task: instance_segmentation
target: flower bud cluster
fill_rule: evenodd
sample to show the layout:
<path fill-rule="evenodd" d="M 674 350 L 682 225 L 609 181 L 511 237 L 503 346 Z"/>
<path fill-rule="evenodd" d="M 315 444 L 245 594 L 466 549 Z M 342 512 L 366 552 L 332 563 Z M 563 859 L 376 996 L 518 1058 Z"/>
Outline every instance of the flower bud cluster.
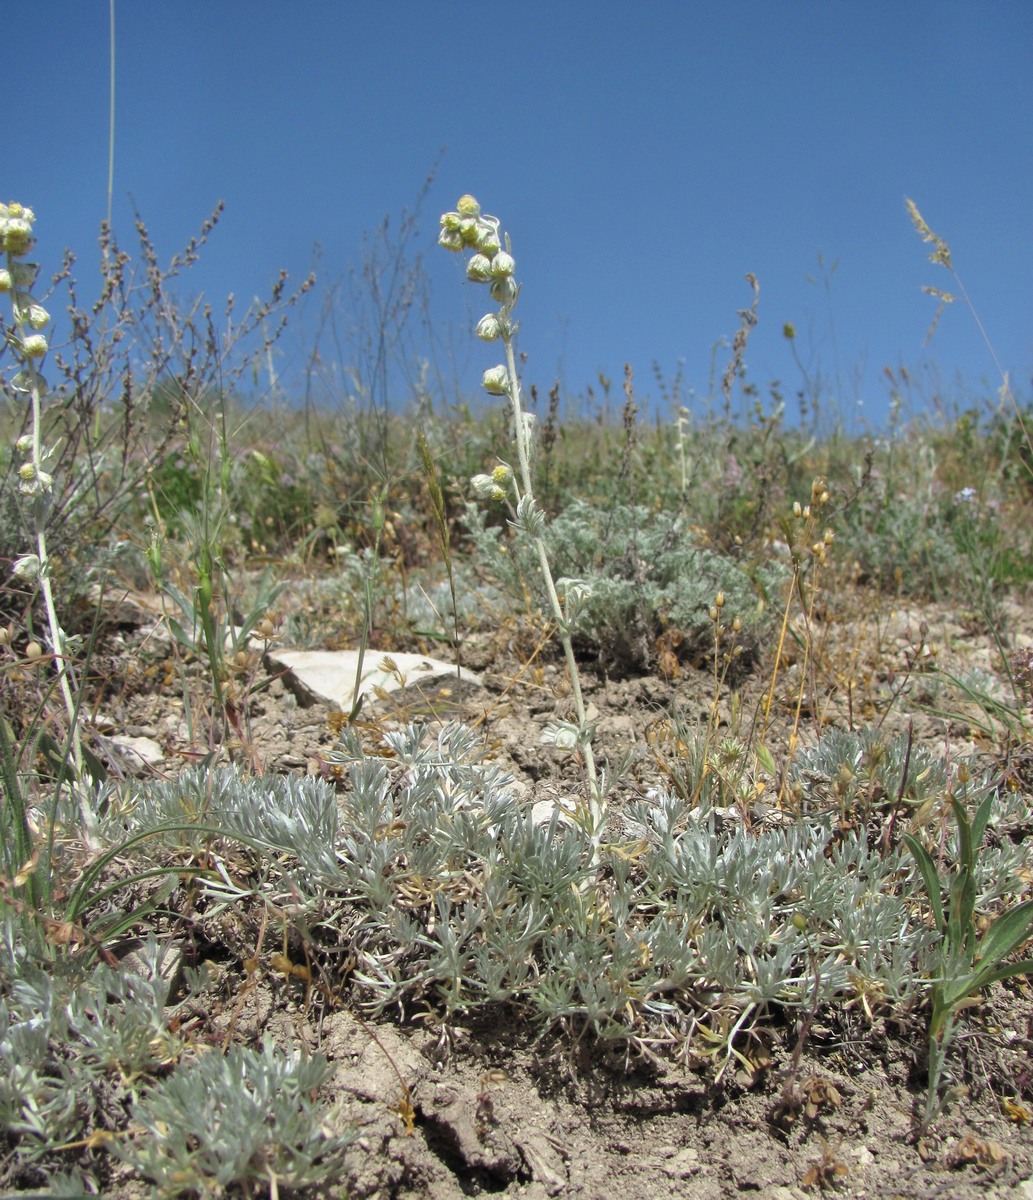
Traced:
<path fill-rule="evenodd" d="M 509 499 L 514 487 L 514 477 L 512 469 L 507 464 L 499 463 L 493 470 L 491 474 L 477 474 L 472 477 L 471 484 L 476 495 L 481 498 L 499 502 Z"/>
<path fill-rule="evenodd" d="M 512 514 L 510 525 L 517 537 L 523 537 L 535 546 L 543 581 L 566 660 L 577 722 L 555 724 L 546 731 L 548 740 L 558 749 L 581 750 L 590 796 L 584 815 L 584 826 L 591 838 L 593 860 L 597 862 L 605 820 L 605 803 L 599 783 L 576 659 L 571 638 L 571 627 L 589 599 L 587 587 L 579 580 L 564 580 L 565 603 L 560 599 L 545 545 L 546 515 L 535 499 L 532 466 L 534 448 L 533 415 L 523 412 L 514 343 L 517 326 L 512 314 L 519 295 L 508 235 L 503 248 L 499 219 L 483 214 L 477 200 L 464 194 L 453 211 L 441 215 L 439 244 L 454 252 L 470 252 L 466 267 L 468 280 L 487 286 L 498 309 L 483 316 L 476 326 L 477 337 L 487 342 L 501 342 L 505 363 L 486 370 L 481 381 L 488 395 L 507 396 L 511 410 L 511 430 L 517 458 L 517 473 L 502 463 L 489 475 L 475 475 L 471 483 L 477 496 L 510 503 Z"/>
<path fill-rule="evenodd" d="M 7 261 L 0 273 L 0 291 L 11 295 L 17 333 L 12 339 L 12 347 L 23 360 L 40 360 L 48 352 L 47 338 L 38 331 L 45 328 L 51 318 L 46 310 L 34 300 L 29 290 L 35 281 L 38 271 L 37 264 L 16 261 L 30 252 L 35 243 L 32 231 L 34 212 L 18 203 L 0 204 L 0 247 Z"/>
<path fill-rule="evenodd" d="M 8 338 L 9 346 L 23 366 L 9 382 L 13 392 L 40 397 L 47 389 L 36 367 L 49 350 L 47 337 L 41 332 L 50 322 L 49 312 L 33 298 L 30 290 L 38 276 L 38 264 L 20 261 L 35 245 L 33 234 L 34 213 L 31 209 L 16 203 L 0 204 L 0 249 L 4 253 L 5 264 L 0 270 L 0 292 L 10 295 L 14 321 L 14 331 Z M 53 477 L 43 469 L 47 457 L 31 436 L 18 439 L 17 450 L 28 457 L 18 469 L 18 489 L 24 495 L 34 496 L 52 491 Z M 22 577 L 28 577 L 32 567 L 27 560 L 19 560 Z"/>
<path fill-rule="evenodd" d="M 458 201 L 456 210 L 443 214 L 440 219 L 439 245 L 455 252 L 472 251 L 467 266 L 467 277 L 473 282 L 488 285 L 492 298 L 500 307 L 498 312 L 487 314 L 477 323 L 476 334 L 480 339 L 490 342 L 499 340 L 508 341 L 516 331 L 516 324 L 509 315 L 518 297 L 519 289 L 514 279 L 515 261 L 511 254 L 502 248 L 498 219 L 482 213 L 478 202 L 467 194 Z M 499 366 L 485 373 L 483 382 L 486 391 L 492 395 L 507 395 L 510 384 L 505 367 Z"/>

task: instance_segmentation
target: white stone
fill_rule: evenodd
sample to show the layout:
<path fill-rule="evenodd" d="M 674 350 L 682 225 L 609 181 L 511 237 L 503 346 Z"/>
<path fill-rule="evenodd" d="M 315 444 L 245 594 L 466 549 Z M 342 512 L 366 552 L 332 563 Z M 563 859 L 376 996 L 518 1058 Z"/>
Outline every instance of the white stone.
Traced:
<path fill-rule="evenodd" d="M 351 710 L 360 653 L 356 650 L 328 651 L 306 651 L 272 648 L 268 652 L 269 664 L 274 672 L 278 669 L 288 669 L 307 696 L 335 705 L 345 712 Z M 363 660 L 360 693 L 367 697 L 375 696 L 375 689 L 391 692 L 416 683 L 445 683 L 456 678 L 456 665 L 411 653 L 388 653 L 367 650 Z M 461 674 L 462 681 L 480 685 L 480 676 L 464 669 Z M 384 666 L 386 662 L 394 663 L 397 672 Z"/>
<path fill-rule="evenodd" d="M 531 813 L 532 823 L 537 826 L 548 826 L 552 822 L 554 815 L 558 814 L 558 824 L 573 825 L 573 820 L 569 812 L 575 809 L 576 801 L 571 797 L 566 804 L 560 803 L 551 799 L 543 799 L 538 801 L 532 806 Z"/>
<path fill-rule="evenodd" d="M 137 760 L 144 765 L 151 765 L 163 761 L 165 756 L 162 747 L 153 739 L 146 737 L 134 737 L 122 735 L 115 735 L 109 740 L 130 760 Z"/>

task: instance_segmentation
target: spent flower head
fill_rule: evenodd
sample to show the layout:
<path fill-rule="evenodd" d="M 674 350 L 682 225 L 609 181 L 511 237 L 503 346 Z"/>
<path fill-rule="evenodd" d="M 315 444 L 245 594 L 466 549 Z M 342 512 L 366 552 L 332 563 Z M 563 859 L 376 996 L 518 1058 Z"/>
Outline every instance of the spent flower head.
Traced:
<path fill-rule="evenodd" d="M 474 282 L 486 282 L 492 278 L 492 262 L 486 255 L 478 253 L 471 257 L 467 264 L 467 277 Z"/>
<path fill-rule="evenodd" d="M 496 341 L 503 335 L 501 322 L 496 314 L 488 314 L 480 319 L 476 328 L 476 336 L 482 340 L 490 342 Z"/>
<path fill-rule="evenodd" d="M 5 252 L 13 256 L 22 256 L 33 246 L 32 227 L 34 216 L 32 210 L 17 203 L 0 204 L 0 241 Z"/>
<path fill-rule="evenodd" d="M 37 303 L 32 301 L 30 297 L 26 306 L 25 313 L 26 323 L 34 330 L 39 330 L 44 328 L 50 321 L 50 316 L 46 309 Z"/>
<path fill-rule="evenodd" d="M 12 568 L 12 573 L 15 577 L 25 581 L 34 581 L 40 575 L 40 561 L 38 555 L 33 554 L 23 556 L 15 561 Z"/>

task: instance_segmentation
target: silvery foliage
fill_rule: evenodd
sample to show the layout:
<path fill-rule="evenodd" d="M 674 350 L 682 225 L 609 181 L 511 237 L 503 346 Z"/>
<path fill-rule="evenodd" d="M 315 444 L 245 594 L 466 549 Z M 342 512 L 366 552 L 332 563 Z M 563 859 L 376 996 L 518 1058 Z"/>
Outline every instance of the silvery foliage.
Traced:
<path fill-rule="evenodd" d="M 762 596 L 779 592 L 786 580 L 786 567 L 774 562 L 747 572 L 741 564 L 706 547 L 694 545 L 691 531 L 678 513 L 658 512 L 641 506 L 597 507 L 575 498 L 542 531 L 555 574 L 575 579 L 586 590 L 575 614 L 570 614 L 570 627 L 580 635 L 590 637 L 605 647 L 626 637 L 629 627 L 649 631 L 658 628 L 660 617 L 686 633 L 712 642 L 712 626 L 707 614 L 718 590 L 726 595 L 726 613 L 739 618 L 747 632 L 759 629 L 758 602 Z M 503 552 L 498 529 L 488 525 L 485 511 L 470 505 L 464 519 L 478 558 L 507 591 L 519 596 L 535 578 L 536 564 L 529 547 L 518 538 L 509 539 Z"/>
<path fill-rule="evenodd" d="M 111 791 L 102 799 L 101 833 L 112 842 L 150 831 L 155 835 L 147 844 L 157 843 L 174 850 L 198 850 L 211 846 L 213 833 L 228 840 L 241 839 L 260 854 L 292 855 L 291 882 L 307 896 L 316 896 L 339 878 L 334 849 L 338 833 L 339 809 L 332 786 L 315 777 L 274 776 L 259 778 L 243 776 L 232 766 L 209 770 L 198 766 L 172 780 L 136 782 Z"/>
<path fill-rule="evenodd" d="M 342 1151 L 353 1141 L 353 1133 L 331 1134 L 325 1130 L 327 1111 L 311 1098 L 334 1072 L 323 1056 L 282 1052 L 267 1041 L 259 1051 L 233 1044 L 224 1055 L 213 1049 L 184 1064 L 151 1088 L 131 1107 L 132 1124 L 143 1133 L 114 1148 L 114 1153 L 170 1194 L 218 1195 L 232 1183 L 271 1183 L 294 1189 L 318 1184 L 340 1173 Z"/>
<path fill-rule="evenodd" d="M 734 1022 L 773 1005 L 794 1008 L 865 998 L 899 1009 L 922 998 L 933 962 L 934 934 L 922 918 L 914 866 L 907 853 L 872 848 L 864 822 L 845 828 L 822 792 L 851 770 L 884 807 L 892 804 L 907 762 L 907 804 L 920 806 L 948 781 L 947 765 L 900 741 L 884 744 L 873 734 L 826 734 L 816 749 L 798 753 L 793 780 L 808 792 L 800 814 L 770 828 L 736 819 L 744 797 L 723 808 L 703 789 L 701 804 L 663 791 L 626 807 L 617 832 L 608 829 L 597 854 L 586 830 L 555 815 L 547 825 L 536 824 L 513 790 L 511 776 L 486 757 L 481 734 L 455 723 L 434 731 L 415 724 L 386 735 L 378 752 L 365 750 L 356 731 L 347 729 L 325 766 L 341 790 L 316 780 L 244 779 L 231 770 L 187 773 L 181 780 L 141 788 L 134 800 L 110 798 L 104 822 L 118 837 L 155 827 L 173 848 L 193 836 L 210 848 L 212 838 L 175 825 L 219 825 L 270 862 L 300 895 L 318 899 L 318 937 L 331 933 L 356 960 L 352 981 L 369 1012 L 431 1010 L 452 1021 L 486 1004 L 513 1001 L 544 1022 L 586 1023 L 603 1038 L 679 1044 L 718 1010 Z M 1016 876 L 1018 848 L 1002 835 L 979 867 L 980 902 L 990 904 Z M 47 1052 L 32 1023 L 10 1017 L 11 995 L 6 997 L 5 1038 L 20 1037 L 17 1060 L 31 1065 Z M 62 1019 L 61 1030 L 94 1055 L 108 1033 L 103 1021 Z M 146 1062 L 143 1034 L 120 1050 L 132 1072 Z M 1018 815 L 1009 796 L 1001 795 L 1002 831 Z M 41 997 L 32 1009 L 38 1018 L 51 1011 Z M 972 788 L 992 787 L 992 779 L 979 777 Z M 270 866 L 259 886 L 276 883 Z"/>
<path fill-rule="evenodd" d="M 481 735 L 454 723 L 434 733 L 416 724 L 385 736 L 385 754 L 367 754 L 352 730 L 325 764 L 345 782 L 340 796 L 318 781 L 241 779 L 233 771 L 188 774 L 181 780 L 144 789 L 135 805 L 108 808 L 123 837 L 129 826 L 205 819 L 278 853 L 283 869 L 322 897 L 321 925 L 338 924 L 356 957 L 355 981 L 369 1010 L 432 1008 L 454 1017 L 486 1003 L 515 999 L 545 1020 L 584 1020 L 605 1037 L 630 1037 L 660 1025 L 675 1033 L 712 1005 L 745 1012 L 771 1005 L 805 1006 L 865 991 L 897 1005 L 911 1001 L 923 986 L 931 935 L 899 888 L 914 872 L 908 856 L 872 852 L 863 831 L 840 832 L 828 808 L 783 827 L 754 832 L 708 808 L 665 793 L 629 807 L 626 816 L 643 833 L 602 848 L 601 872 L 585 831 L 556 819 L 537 826 L 516 800 L 508 774 L 484 757 Z M 829 738 L 821 758 L 800 754 L 799 774 L 806 781 L 857 757 L 857 746 Z M 938 781 L 936 766 L 915 755 L 914 787 Z M 883 749 L 880 770 L 899 780 L 899 748 Z"/>
<path fill-rule="evenodd" d="M 900 800 L 902 829 L 916 812 L 928 812 L 937 805 L 945 821 L 942 843 L 947 862 L 952 862 L 957 854 L 957 830 L 953 821 L 946 821 L 948 791 L 963 786 L 964 803 L 974 809 L 991 790 L 996 794 L 988 828 L 989 836 L 974 863 L 978 907 L 985 910 L 1020 893 L 1028 866 L 1028 849 L 1022 837 L 1010 835 L 1028 827 L 1028 799 L 1001 786 L 1000 771 L 985 766 L 976 759 L 955 762 L 953 780 L 949 763 L 926 748 L 912 743 L 909 753 L 906 732 L 883 741 L 878 730 L 867 727 L 855 732 L 832 729 L 824 732 L 818 745 L 798 752 L 790 770 L 790 787 L 812 807 L 827 808 L 833 796 L 837 805 L 856 808 L 866 804 L 890 809 Z M 960 786 L 955 776 L 959 766 L 966 766 L 970 780 Z M 917 891 L 921 891 L 907 855 L 903 860 Z"/>
<path fill-rule="evenodd" d="M 832 785 L 839 784 L 836 794 L 838 803 L 864 802 L 873 805 L 895 800 L 902 793 L 910 807 L 920 805 L 928 799 L 943 795 L 947 782 L 947 763 L 927 749 L 913 743 L 909 754 L 907 733 L 902 733 L 885 742 L 876 728 L 869 726 L 855 732 L 832 728 L 823 732 L 818 744 L 799 751 L 790 767 L 789 779 L 812 807 L 828 802 Z"/>
<path fill-rule="evenodd" d="M 657 1025 L 678 1029 L 711 1004 L 744 1011 L 772 1005 L 804 1006 L 874 990 L 889 1003 L 908 1003 L 921 989 L 931 938 L 898 886 L 911 869 L 907 856 L 870 850 L 864 834 L 841 835 L 831 816 L 799 820 L 787 827 L 753 832 L 664 793 L 628 808 L 627 815 L 644 836 L 602 848 L 602 872 L 593 868 L 591 843 L 582 830 L 558 819 L 542 827 L 519 807 L 498 767 L 474 761 L 479 739 L 455 726 L 435 740 L 414 726 L 392 738 L 395 759 L 369 758 L 349 735 L 339 757 L 350 765 L 337 855 L 349 897 L 358 910 L 353 928 L 357 980 L 370 1010 L 429 1006 L 451 1018 L 491 1001 L 516 1000 L 546 1020 L 585 1020 L 602 1036 L 628 1038 Z"/>
<path fill-rule="evenodd" d="M 654 847 L 648 861 L 645 893 L 667 909 L 692 914 L 701 930 L 697 947 L 700 963 L 710 962 L 712 988 L 735 997 L 740 1004 L 807 1004 L 817 994 L 822 1001 L 849 994 L 859 981 L 876 981 L 888 999 L 905 1000 L 919 987 L 922 965 L 932 937 L 915 922 L 911 906 L 896 892 L 908 858 L 897 850 L 885 855 L 869 848 L 864 832 L 839 839 L 829 818 L 797 821 L 787 826 L 752 832 L 736 821 L 724 826 L 716 816 L 688 808 L 681 798 L 662 796 L 653 804 L 633 805 L 629 813 L 653 831 Z M 892 954 L 897 945 L 908 948 L 904 962 Z M 698 963 L 694 969 L 701 982 L 709 981 Z"/>
<path fill-rule="evenodd" d="M 131 1096 L 141 1080 L 175 1059 L 183 1047 L 170 1029 L 169 985 L 162 973 L 163 949 L 152 939 L 138 952 L 142 970 L 139 974 L 97 964 L 85 977 L 68 970 L 43 970 L 20 951 L 21 934 L 10 912 L 3 927 L 3 946 L 0 950 L 0 978 L 6 980 L 0 1000 L 0 1056 L 6 1067 L 0 1075 L 0 1129 L 19 1138 L 21 1160 L 31 1162 L 46 1157 L 54 1146 L 77 1140 L 93 1129 L 106 1127 L 101 1106 L 113 1090 L 102 1086 L 108 1079 L 118 1079 Z"/>
<path fill-rule="evenodd" d="M 59 968 L 45 972 L 19 951 L 14 916 L 9 913 L 3 929 L 0 1010 L 0 1055 L 6 1067 L 0 1075 L 0 1132 L 17 1139 L 19 1159 L 47 1174 L 54 1147 L 74 1143 L 122 1122 L 125 1107 L 131 1105 L 133 1127 L 141 1131 L 128 1143 L 112 1142 L 108 1148 L 171 1194 L 213 1194 L 231 1183 L 272 1178 L 292 1188 L 321 1181 L 335 1171 L 351 1133 L 326 1134 L 327 1112 L 311 1098 L 333 1072 L 323 1057 L 286 1054 L 267 1044 L 260 1052 L 233 1046 L 225 1057 L 214 1050 L 197 1059 L 185 1058 L 192 1050 L 173 1030 L 176 1007 L 189 1003 L 189 995 L 170 1005 L 169 984 L 162 974 L 164 949 L 152 938 L 136 952 L 134 970 L 97 965 L 86 976 Z M 52 1194 L 85 1194 L 81 1179 L 54 1176 Z"/>

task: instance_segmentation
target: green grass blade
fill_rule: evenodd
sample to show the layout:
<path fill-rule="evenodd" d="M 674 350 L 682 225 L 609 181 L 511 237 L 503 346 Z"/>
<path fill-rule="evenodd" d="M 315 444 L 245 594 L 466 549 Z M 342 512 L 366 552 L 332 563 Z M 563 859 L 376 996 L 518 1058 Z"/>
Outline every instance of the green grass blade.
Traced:
<path fill-rule="evenodd" d="M 930 903 L 936 928 L 943 933 L 945 927 L 940 880 L 934 861 L 925 847 L 916 837 L 909 833 L 904 833 L 904 840 L 920 871 Z"/>
<path fill-rule="evenodd" d="M 1004 912 L 995 920 L 981 940 L 978 949 L 979 962 L 987 966 L 991 966 L 1002 961 L 1033 935 L 1033 899 L 1022 903 Z"/>

